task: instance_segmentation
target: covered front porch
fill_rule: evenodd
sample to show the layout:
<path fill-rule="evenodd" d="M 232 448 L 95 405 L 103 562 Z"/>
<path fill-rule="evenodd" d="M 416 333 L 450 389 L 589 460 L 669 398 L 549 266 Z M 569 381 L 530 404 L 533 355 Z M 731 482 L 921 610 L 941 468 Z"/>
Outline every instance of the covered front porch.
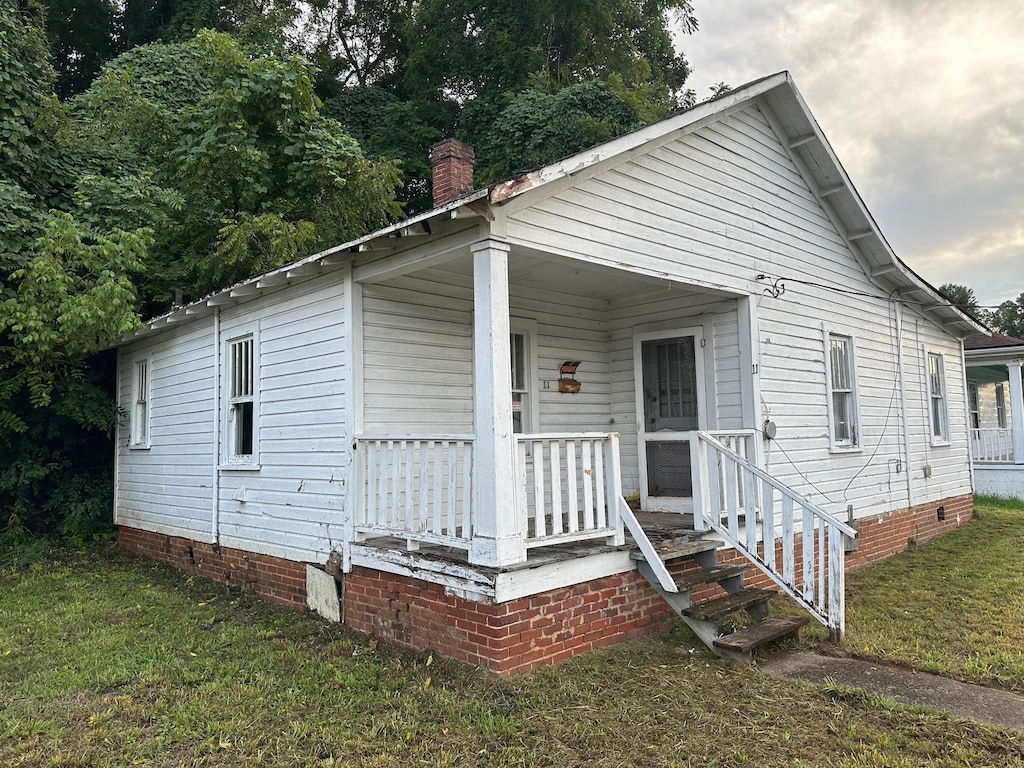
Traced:
<path fill-rule="evenodd" d="M 361 565 L 387 561 L 404 572 L 457 574 L 486 592 L 505 575 L 551 566 L 563 581 L 634 568 L 625 547 L 639 547 L 662 590 L 678 590 L 645 532 L 635 509 L 673 513 L 681 528 L 714 530 L 829 625 L 841 627 L 843 535 L 833 519 L 762 470 L 763 446 L 751 359 L 758 333 L 751 298 L 509 245 L 486 238 L 431 260 L 389 270 L 379 261 L 353 271 L 358 298 L 361 383 L 351 489 L 351 556 Z"/>
<path fill-rule="evenodd" d="M 1021 377 L 1024 343 L 1018 339 L 996 335 L 992 337 L 971 337 L 965 343 L 965 357 L 972 459 L 976 491 L 985 494 L 1024 498 L 1024 389 Z"/>

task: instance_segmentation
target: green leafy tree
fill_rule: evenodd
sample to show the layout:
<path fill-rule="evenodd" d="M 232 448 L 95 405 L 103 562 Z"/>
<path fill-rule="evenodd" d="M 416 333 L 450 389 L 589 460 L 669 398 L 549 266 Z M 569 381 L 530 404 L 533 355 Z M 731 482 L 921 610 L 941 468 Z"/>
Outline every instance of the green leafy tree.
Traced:
<path fill-rule="evenodd" d="M 973 288 L 958 284 L 948 283 L 939 286 L 939 292 L 964 313 L 983 322 L 987 322 L 986 311 L 980 307 Z"/>
<path fill-rule="evenodd" d="M 1001 303 L 991 314 L 989 318 L 989 325 L 1000 333 L 1017 338 L 1024 338 L 1024 293 L 1022 293 L 1014 300 L 1008 300 Z"/>

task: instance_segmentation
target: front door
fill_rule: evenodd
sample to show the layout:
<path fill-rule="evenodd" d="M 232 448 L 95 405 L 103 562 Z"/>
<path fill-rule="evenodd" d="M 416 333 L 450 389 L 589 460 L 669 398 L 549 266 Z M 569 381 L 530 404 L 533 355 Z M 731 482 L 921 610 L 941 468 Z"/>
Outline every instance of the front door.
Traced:
<path fill-rule="evenodd" d="M 704 420 L 702 329 L 698 327 L 637 336 L 635 352 L 639 384 L 637 415 L 638 420 L 641 487 L 641 503 L 644 510 L 683 512 L 692 510 L 692 488 L 689 444 L 686 433 L 702 428 Z"/>

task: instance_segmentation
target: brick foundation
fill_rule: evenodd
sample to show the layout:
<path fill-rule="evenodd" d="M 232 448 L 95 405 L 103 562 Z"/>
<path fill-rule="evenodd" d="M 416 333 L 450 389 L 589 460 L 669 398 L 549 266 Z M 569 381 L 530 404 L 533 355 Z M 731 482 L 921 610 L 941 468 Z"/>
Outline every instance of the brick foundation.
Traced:
<path fill-rule="evenodd" d="M 526 671 L 585 652 L 656 631 L 670 610 L 637 572 L 619 574 L 502 603 L 472 601 L 451 594 L 442 585 L 359 567 L 344 577 L 343 602 L 345 624 L 408 648 L 429 649 L 502 675 Z M 121 527 L 119 541 L 127 549 L 205 577 L 254 589 L 255 593 L 271 601 L 305 609 L 305 565 L 264 555 L 192 542 L 185 539 Z M 966 524 L 973 516 L 973 496 L 966 495 L 860 520 L 860 547 L 845 558 L 848 570 L 876 562 Z M 749 586 L 771 586 L 768 577 L 753 569 L 745 580 Z M 716 584 L 695 591 L 695 599 L 704 599 L 721 590 Z M 745 562 L 745 558 L 735 551 L 720 558 L 724 562 Z M 944 520 L 939 520 L 938 508 L 942 507 Z M 696 567 L 688 563 L 679 570 Z"/>
<path fill-rule="evenodd" d="M 279 604 L 304 610 L 306 606 L 306 581 L 305 564 L 267 555 L 191 541 L 187 539 L 121 526 L 118 531 L 119 544 L 126 549 L 197 575 L 230 585 L 248 588 L 260 597 Z"/>

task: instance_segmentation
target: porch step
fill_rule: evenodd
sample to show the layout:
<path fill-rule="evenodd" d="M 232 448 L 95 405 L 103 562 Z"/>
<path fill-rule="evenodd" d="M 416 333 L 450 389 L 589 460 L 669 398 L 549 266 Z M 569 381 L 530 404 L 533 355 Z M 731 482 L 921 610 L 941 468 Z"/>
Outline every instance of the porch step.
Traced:
<path fill-rule="evenodd" d="M 681 574 L 675 577 L 675 582 L 680 592 L 687 591 L 699 586 L 723 581 L 740 576 L 748 572 L 750 568 L 744 565 L 717 565 L 707 568 L 701 568 Z"/>
<path fill-rule="evenodd" d="M 683 615 L 700 621 L 714 622 L 736 611 L 764 606 L 777 594 L 777 590 L 750 588 L 691 606 L 682 610 Z"/>
<path fill-rule="evenodd" d="M 784 617 L 772 617 L 746 628 L 718 638 L 714 640 L 714 645 L 719 648 L 740 653 L 748 654 L 758 648 L 779 639 L 794 635 L 805 625 L 810 621 L 808 616 L 786 616 Z"/>
<path fill-rule="evenodd" d="M 655 551 L 664 563 L 694 556 L 707 552 L 715 551 L 724 547 L 724 542 L 710 539 L 687 537 L 671 539 L 655 546 Z M 640 561 L 645 559 L 643 554 L 639 549 L 635 549 L 631 554 L 632 559 Z"/>

